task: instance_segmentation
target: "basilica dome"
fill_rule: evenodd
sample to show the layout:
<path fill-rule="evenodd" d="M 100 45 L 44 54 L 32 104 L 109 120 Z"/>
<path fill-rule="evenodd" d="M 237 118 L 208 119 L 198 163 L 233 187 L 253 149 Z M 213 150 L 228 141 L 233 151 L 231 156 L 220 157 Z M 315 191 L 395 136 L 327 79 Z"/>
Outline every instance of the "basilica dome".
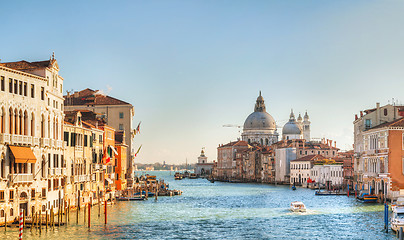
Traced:
<path fill-rule="evenodd" d="M 245 121 L 244 126 L 244 130 L 275 130 L 276 128 L 276 124 L 274 119 L 273 118 L 269 113 L 265 112 L 254 112 L 249 115 Z"/>
<path fill-rule="evenodd" d="M 299 125 L 295 122 L 287 122 L 284 126 L 282 130 L 282 134 L 296 134 L 300 135 L 302 132 L 302 130 Z"/>

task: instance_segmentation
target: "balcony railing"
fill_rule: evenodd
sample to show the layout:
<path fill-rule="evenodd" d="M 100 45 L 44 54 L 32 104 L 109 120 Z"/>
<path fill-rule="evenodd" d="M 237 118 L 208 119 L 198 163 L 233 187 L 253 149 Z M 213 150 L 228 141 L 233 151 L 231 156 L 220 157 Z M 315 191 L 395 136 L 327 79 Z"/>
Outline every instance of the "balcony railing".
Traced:
<path fill-rule="evenodd" d="M 75 146 L 75 151 L 83 151 L 83 147 L 81 146 Z"/>
<path fill-rule="evenodd" d="M 0 143 L 7 144 L 5 143 L 10 143 L 10 134 L 5 133 L 1 133 L 0 136 Z"/>
<path fill-rule="evenodd" d="M 50 145 L 50 139 L 48 138 L 42 138 L 40 139 L 41 147 L 49 147 Z"/>
<path fill-rule="evenodd" d="M 40 142 L 38 137 L 33 137 L 33 145 L 35 146 L 39 146 L 39 142 Z"/>
<path fill-rule="evenodd" d="M 11 183 L 26 183 L 33 182 L 33 174 L 25 174 L 21 173 L 19 174 L 10 174 L 9 173 L 8 178 Z"/>
<path fill-rule="evenodd" d="M 77 175 L 73 177 L 75 183 L 76 182 L 85 182 L 90 180 L 90 176 L 88 175 Z"/>

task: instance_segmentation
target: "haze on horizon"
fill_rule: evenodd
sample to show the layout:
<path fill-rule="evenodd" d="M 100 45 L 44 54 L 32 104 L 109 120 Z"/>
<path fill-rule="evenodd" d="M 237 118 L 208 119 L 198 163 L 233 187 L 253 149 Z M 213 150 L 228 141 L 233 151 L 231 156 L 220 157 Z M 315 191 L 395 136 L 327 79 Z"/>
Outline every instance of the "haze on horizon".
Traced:
<path fill-rule="evenodd" d="M 160 162 L 175 163 L 195 162 L 203 146 L 210 162 L 216 159 L 217 145 L 238 139 L 240 135 L 238 128 L 222 128 L 224 124 L 243 125 L 245 119 L 253 110 L 256 99 L 261 89 L 268 111 L 281 127 L 287 121 L 292 107 L 296 115 L 309 111 L 312 137 L 336 140 L 339 148 L 347 150 L 352 148 L 354 115 L 365 109 L 372 108 L 379 102 L 384 105 L 394 97 L 401 104 L 404 82 L 404 29 L 404 2 L 396 0 L 380 1 L 284 1 L 225 1 L 122 1 L 118 3 L 111 1 L 68 1 L 64 2 L 44 1 L 9 1 L 2 4 L 2 32 L 0 57 L 3 62 L 25 60 L 30 61 L 47 60 L 54 50 L 64 80 L 64 90 L 100 89 L 115 97 L 133 104 L 135 109 L 134 128 L 141 121 L 141 134 L 135 137 L 135 151 L 141 145 L 143 146 L 135 162 L 150 163 Z"/>

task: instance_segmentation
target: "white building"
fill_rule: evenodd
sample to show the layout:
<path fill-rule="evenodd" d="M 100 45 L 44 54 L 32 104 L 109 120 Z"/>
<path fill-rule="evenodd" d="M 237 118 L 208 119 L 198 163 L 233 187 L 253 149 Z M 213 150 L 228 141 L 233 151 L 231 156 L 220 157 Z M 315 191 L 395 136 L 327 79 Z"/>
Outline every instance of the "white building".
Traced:
<path fill-rule="evenodd" d="M 296 122 L 295 116 L 293 112 L 293 110 L 291 110 L 290 118 L 289 120 L 284 126 L 282 130 L 282 140 L 301 139 L 305 139 L 308 143 L 310 140 L 310 123 L 308 115 L 306 111 L 304 118 L 304 122 L 301 117 L 300 113 Z"/>
<path fill-rule="evenodd" d="M 263 97 L 262 97 L 260 91 L 260 94 L 256 101 L 254 112 L 249 115 L 245 121 L 242 136 L 242 140 L 247 142 L 250 144 L 254 142 L 260 143 L 262 145 L 266 145 L 268 146 L 278 141 L 278 135 L 276 128 L 276 123 L 273 117 L 267 112 Z"/>
<path fill-rule="evenodd" d="M 285 183 L 289 184 L 290 182 L 290 163 L 291 161 L 296 159 L 296 148 L 281 148 L 275 150 L 275 181 L 279 183 Z"/>
<path fill-rule="evenodd" d="M 343 173 L 343 165 L 341 164 L 334 164 L 330 165 L 314 165 L 312 169 L 311 170 L 311 179 L 318 183 L 322 185 L 328 186 L 330 184 L 333 186 L 340 187 L 342 186 L 344 178 Z"/>
<path fill-rule="evenodd" d="M 294 160 L 293 159 L 290 163 L 290 184 L 293 185 L 298 185 L 307 186 L 308 180 L 311 179 L 311 172 L 315 161 L 324 159 L 324 157 L 320 155 L 310 155 Z"/>
<path fill-rule="evenodd" d="M 0 154 L 1 158 L 0 177 L 0 223 L 4 221 L 4 216 L 6 212 L 8 222 L 14 220 L 21 208 L 29 216 L 39 211 L 43 213 L 53 207 L 55 211 L 64 203 L 63 191 L 65 172 L 66 168 L 63 153 L 63 78 L 58 75 L 59 69 L 56 59 L 52 56 L 50 60 L 37 62 L 20 61 L 16 62 L 0 63 Z"/>
<path fill-rule="evenodd" d="M 199 176 L 208 176 L 212 173 L 212 169 L 214 164 L 207 161 L 207 157 L 205 155 L 204 150 L 201 150 L 201 153 L 199 157 L 198 156 L 198 161 L 195 167 L 195 174 L 197 174 Z"/>

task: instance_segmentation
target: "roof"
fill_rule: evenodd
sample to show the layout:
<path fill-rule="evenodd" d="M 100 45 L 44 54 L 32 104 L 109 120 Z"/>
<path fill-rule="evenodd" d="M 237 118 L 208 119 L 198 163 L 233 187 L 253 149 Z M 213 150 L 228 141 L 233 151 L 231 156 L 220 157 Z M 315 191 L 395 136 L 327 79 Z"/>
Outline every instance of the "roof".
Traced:
<path fill-rule="evenodd" d="M 29 70 L 33 69 L 44 68 L 49 67 L 52 63 L 53 60 L 40 61 L 34 62 L 30 62 L 23 60 L 21 61 L 0 63 L 0 66 L 2 66 L 17 70 Z"/>
<path fill-rule="evenodd" d="M 404 127 L 404 118 L 402 118 L 389 122 L 378 125 L 367 130 L 367 131 L 380 128 L 387 127 Z"/>
<path fill-rule="evenodd" d="M 300 150 L 308 149 L 327 150 L 339 150 L 339 148 L 333 146 L 325 143 L 324 142 L 310 141 L 309 142 L 303 139 L 292 139 L 288 140 L 282 140 L 275 143 L 270 146 L 274 149 L 279 148 L 290 148 L 295 147 L 299 149 Z"/>
<path fill-rule="evenodd" d="M 230 142 L 230 143 L 223 145 L 219 146 L 219 148 L 224 147 L 240 146 L 249 146 L 247 142 L 245 141 L 240 140 L 238 141 Z"/>
<path fill-rule="evenodd" d="M 64 102 L 65 106 L 86 105 L 131 105 L 131 104 L 113 97 L 102 94 L 102 92 L 98 90 L 93 90 L 89 88 L 88 88 L 81 91 L 70 94 L 64 96 L 65 100 Z"/>
<path fill-rule="evenodd" d="M 317 155 L 319 154 L 315 155 L 309 155 L 302 157 L 298 159 L 292 160 L 290 161 L 308 161 L 312 162 L 313 161 L 321 160 L 325 159 L 325 157 L 321 155 Z"/>

